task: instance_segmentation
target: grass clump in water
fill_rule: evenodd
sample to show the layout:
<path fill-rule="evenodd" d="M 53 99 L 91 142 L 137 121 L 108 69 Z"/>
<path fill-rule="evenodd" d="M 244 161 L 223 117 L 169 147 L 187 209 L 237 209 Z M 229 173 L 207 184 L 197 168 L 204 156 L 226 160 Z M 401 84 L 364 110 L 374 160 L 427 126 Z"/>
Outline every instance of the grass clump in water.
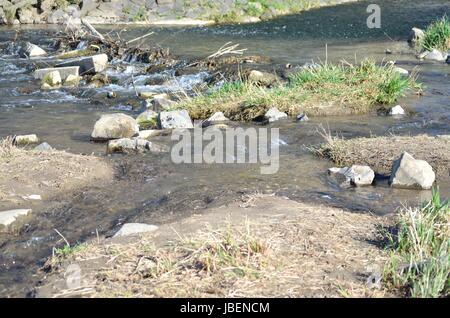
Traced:
<path fill-rule="evenodd" d="M 393 103 L 408 89 L 419 89 L 414 77 L 403 77 L 389 64 L 379 66 L 372 60 L 364 60 L 360 64 L 352 65 L 348 63 L 332 64 L 325 63 L 312 68 L 306 68 L 290 76 L 288 82 L 272 88 L 266 88 L 244 80 L 227 83 L 218 89 L 183 100 L 173 107 L 180 109 L 187 109 L 195 120 L 206 118 L 217 111 L 222 111 L 225 115 L 234 120 L 249 121 L 264 115 L 269 108 L 275 107 L 293 117 L 300 112 L 305 112 L 311 115 L 334 115 L 367 113 L 376 105 Z"/>
<path fill-rule="evenodd" d="M 421 44 L 423 49 L 429 51 L 434 50 L 432 49 L 437 49 L 441 51 L 447 51 L 450 47 L 450 21 L 445 15 L 444 17 L 436 21 L 429 25 L 425 31 L 425 36 Z"/>
<path fill-rule="evenodd" d="M 434 190 L 432 199 L 419 208 L 408 208 L 401 211 L 398 217 L 398 234 L 390 237 L 390 244 L 393 250 L 391 257 L 385 269 L 385 279 L 394 287 L 405 291 L 408 296 L 415 297 L 448 297 L 450 293 L 450 203 L 441 201 L 438 190 Z"/>

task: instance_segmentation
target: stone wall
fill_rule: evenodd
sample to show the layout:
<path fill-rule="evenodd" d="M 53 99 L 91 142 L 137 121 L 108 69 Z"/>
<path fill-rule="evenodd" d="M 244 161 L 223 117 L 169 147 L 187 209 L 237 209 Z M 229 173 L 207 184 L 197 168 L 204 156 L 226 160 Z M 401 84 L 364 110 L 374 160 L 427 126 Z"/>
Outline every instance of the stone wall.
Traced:
<path fill-rule="evenodd" d="M 164 21 L 170 21 L 174 23 L 191 20 L 222 22 L 248 22 L 269 19 L 279 15 L 294 13 L 320 6 L 338 4 L 357 0 L 76 0 L 75 0 L 0 0 L 0 24 L 21 24 L 60 23 L 70 18 L 77 22 L 81 16 L 92 23 L 115 23 L 120 22 L 153 23 Z"/>

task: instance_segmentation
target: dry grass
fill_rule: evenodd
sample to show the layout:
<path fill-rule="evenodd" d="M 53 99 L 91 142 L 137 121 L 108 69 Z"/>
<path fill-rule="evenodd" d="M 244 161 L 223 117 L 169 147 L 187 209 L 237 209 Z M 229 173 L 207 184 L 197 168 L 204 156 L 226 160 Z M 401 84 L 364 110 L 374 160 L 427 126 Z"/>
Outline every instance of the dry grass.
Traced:
<path fill-rule="evenodd" d="M 426 135 L 422 135 L 410 137 L 393 136 L 364 138 L 358 138 L 345 140 L 337 137 L 333 137 L 328 134 L 323 134 L 325 138 L 325 143 L 313 149 L 316 154 L 329 159 L 340 166 L 349 166 L 355 164 L 362 164 L 370 166 L 377 172 L 381 174 L 390 174 L 393 161 L 399 158 L 402 152 L 407 152 L 413 155 L 417 159 L 425 160 L 432 166 L 438 177 L 448 177 L 450 172 L 450 140 L 446 138 L 431 137 Z"/>
<path fill-rule="evenodd" d="M 67 264 L 76 263 L 82 265 L 84 275 L 82 286 L 76 290 L 64 290 L 57 296 L 80 295 L 79 290 L 84 290 L 82 296 L 99 297 L 375 297 L 387 295 L 383 290 L 369 289 L 366 284 L 366 279 L 369 274 L 368 267 L 382 268 L 385 258 L 383 252 L 365 240 L 376 239 L 378 218 L 368 215 L 356 214 L 337 209 L 299 204 L 291 201 L 272 198 L 290 211 L 289 215 L 273 214 L 242 223 L 231 220 L 220 225 L 207 227 L 202 230 L 184 235 L 177 234 L 170 244 L 155 245 L 155 237 L 145 236 L 136 241 L 123 244 L 99 244 L 95 242 L 61 262 Z M 100 258 L 104 259 L 103 265 L 93 269 L 85 268 L 82 264 Z M 268 209 L 260 204 L 265 199 L 258 199 L 254 206 L 241 211 Z M 220 219 L 224 216 L 215 214 L 214 219 Z"/>

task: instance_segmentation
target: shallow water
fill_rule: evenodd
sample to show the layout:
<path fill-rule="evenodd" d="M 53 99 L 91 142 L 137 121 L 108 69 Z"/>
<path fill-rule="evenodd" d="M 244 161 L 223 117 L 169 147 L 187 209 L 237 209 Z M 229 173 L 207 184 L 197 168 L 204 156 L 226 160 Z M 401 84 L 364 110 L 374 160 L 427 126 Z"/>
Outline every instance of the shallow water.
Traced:
<path fill-rule="evenodd" d="M 415 114 L 404 118 L 393 118 L 374 115 L 316 118 L 306 123 L 284 122 L 273 125 L 280 128 L 280 170 L 276 175 L 262 176 L 257 165 L 173 165 L 168 155 L 116 156 L 106 158 L 120 167 L 123 173 L 115 184 L 107 190 L 98 187 L 55 198 L 45 206 L 37 207 L 36 217 L 31 223 L 27 232 L 18 237 L 0 236 L 0 296 L 25 295 L 39 279 L 35 274 L 37 267 L 51 252 L 59 238 L 52 229 L 57 228 L 71 243 L 95 237 L 97 229 L 101 235 L 111 234 L 121 223 L 134 221 L 158 224 L 188 215 L 209 206 L 229 202 L 242 194 L 256 191 L 273 192 L 295 199 L 343 207 L 353 210 L 383 214 L 390 213 L 403 203 L 416 204 L 430 195 L 430 191 L 391 190 L 384 181 L 375 187 L 352 189 L 342 188 L 326 176 L 326 169 L 332 166 L 330 162 L 313 157 L 304 146 L 319 143 L 321 139 L 316 132 L 319 123 L 347 138 L 362 136 L 394 134 L 449 134 L 450 110 L 449 65 L 428 62 L 418 62 L 404 41 L 412 26 L 422 27 L 435 18 L 450 12 L 450 3 L 444 1 L 377 1 L 382 9 L 382 30 L 370 30 L 365 26 L 367 2 L 320 9 L 263 23 L 214 27 L 176 28 L 154 28 L 157 32 L 149 41 L 171 49 L 173 53 L 182 57 L 205 57 L 227 42 L 240 43 L 242 48 L 248 48 L 247 53 L 271 56 L 276 62 L 297 64 L 327 59 L 334 62 L 345 58 L 349 63 L 369 56 L 377 60 L 396 60 L 401 68 L 419 71 L 419 80 L 427 86 L 425 96 L 420 98 L 413 96 L 402 98 L 398 103 L 408 107 Z M 104 154 L 105 145 L 88 142 L 95 120 L 103 113 L 118 111 L 136 115 L 140 112 L 118 102 L 107 106 L 88 98 L 96 95 L 99 90 L 87 90 L 83 93 L 63 90 L 42 93 L 30 74 L 31 62 L 4 55 L 0 60 L 0 137 L 13 134 L 35 133 L 56 148 L 78 153 Z M 20 37 L 44 46 L 49 45 L 55 27 L 40 29 L 23 26 Z M 203 77 L 203 76 L 178 78 L 174 86 L 182 86 L 187 89 Z M 126 37 L 131 39 L 149 31 L 147 27 L 127 27 Z M 0 41 L 11 40 L 16 32 L 12 29 L 1 27 Z M 443 196 L 450 196 L 450 185 L 444 182 L 440 185 Z M 130 85 L 113 89 L 132 94 L 134 89 Z M 171 87 L 144 87 L 148 90 L 165 91 Z M 21 88 L 31 88 L 33 93 L 23 95 Z M 158 141 L 169 144 L 169 137 L 159 137 Z M 129 70 L 114 75 L 130 77 Z M 112 27 L 103 27 L 101 32 L 110 31 Z M 388 47 L 394 54 L 384 55 Z M 137 76 L 138 88 L 143 89 Z"/>

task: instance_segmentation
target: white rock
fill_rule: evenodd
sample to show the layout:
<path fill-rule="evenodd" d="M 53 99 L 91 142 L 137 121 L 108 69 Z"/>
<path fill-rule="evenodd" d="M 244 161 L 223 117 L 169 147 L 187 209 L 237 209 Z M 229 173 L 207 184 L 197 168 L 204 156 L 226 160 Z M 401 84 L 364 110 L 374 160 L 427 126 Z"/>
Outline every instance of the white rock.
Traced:
<path fill-rule="evenodd" d="M 79 76 L 79 67 L 77 66 L 73 66 L 69 67 L 48 68 L 47 68 L 35 70 L 34 74 L 34 78 L 37 79 L 43 79 L 45 75 L 54 71 L 58 71 L 62 80 L 66 80 L 68 76 L 72 75 L 73 76 Z"/>
<path fill-rule="evenodd" d="M 269 122 L 273 122 L 281 119 L 285 119 L 289 116 L 286 113 L 282 112 L 280 112 L 277 108 L 273 107 L 266 112 L 265 117 Z"/>
<path fill-rule="evenodd" d="M 42 79 L 43 84 L 45 83 L 53 87 L 56 86 L 60 85 L 62 82 L 62 80 L 59 71 L 54 71 L 47 73 Z"/>
<path fill-rule="evenodd" d="M 149 130 L 143 130 L 139 131 L 139 135 L 138 137 L 142 139 L 149 139 L 149 138 L 162 135 L 165 132 L 162 130 L 151 129 Z"/>
<path fill-rule="evenodd" d="M 425 34 L 423 30 L 414 27 L 410 32 L 409 39 L 408 37 L 408 42 L 413 43 L 411 44 L 416 44 L 418 43 L 424 38 Z"/>
<path fill-rule="evenodd" d="M 425 60 L 432 60 L 436 61 L 443 62 L 446 60 L 447 56 L 447 54 L 445 54 L 436 49 L 434 49 L 430 52 L 426 52 L 426 54 L 422 55 Z"/>
<path fill-rule="evenodd" d="M 164 129 L 173 129 L 194 128 L 192 121 L 187 110 L 174 110 L 176 111 L 160 112 L 158 121 L 159 123 L 159 128 Z"/>
<path fill-rule="evenodd" d="M 398 115 L 405 115 L 405 112 L 403 108 L 399 105 L 392 107 L 389 113 L 389 114 L 393 116 Z"/>
<path fill-rule="evenodd" d="M 108 56 L 105 54 L 93 55 L 95 56 L 77 58 L 65 61 L 57 65 L 57 67 L 61 67 L 78 66 L 80 75 L 90 74 L 94 74 L 105 70 L 108 64 Z"/>
<path fill-rule="evenodd" d="M 65 80 L 64 83 L 64 85 L 70 86 L 75 85 L 75 86 L 78 85 L 81 78 L 80 76 L 76 76 L 71 74 L 69 74 Z"/>
<path fill-rule="evenodd" d="M 132 138 L 134 139 L 126 138 L 122 138 L 120 139 L 110 140 L 107 145 L 107 153 L 122 153 L 126 154 L 139 153 L 147 152 L 148 151 L 156 153 L 164 152 L 168 152 L 170 150 L 166 146 L 154 143 L 144 139 L 138 138 Z"/>
<path fill-rule="evenodd" d="M 394 70 L 401 75 L 409 75 L 409 71 L 400 67 L 394 67 Z"/>
<path fill-rule="evenodd" d="M 13 142 L 16 145 L 26 145 L 36 143 L 40 142 L 39 141 L 39 139 L 36 134 L 30 134 L 28 135 L 18 135 L 14 137 Z"/>
<path fill-rule="evenodd" d="M 35 57 L 44 56 L 47 54 L 45 50 L 44 50 L 38 46 L 29 42 L 25 42 L 22 46 L 19 52 L 19 55 L 22 57 Z"/>
<path fill-rule="evenodd" d="M 30 195 L 26 196 L 22 196 L 23 199 L 30 200 L 39 200 L 43 199 L 41 197 L 41 195 Z"/>
<path fill-rule="evenodd" d="M 2 225 L 6 227 L 12 224 L 21 216 L 26 216 L 32 212 L 32 210 L 30 209 L 14 209 L 16 210 L 12 210 L 0 212 L 0 225 Z"/>
<path fill-rule="evenodd" d="M 201 124 L 205 127 L 211 125 L 225 123 L 223 122 L 227 122 L 230 120 L 222 113 L 224 112 L 216 112 L 210 117 Z"/>
<path fill-rule="evenodd" d="M 130 138 L 139 134 L 139 127 L 135 119 L 127 115 L 119 113 L 114 114 L 110 114 L 102 115 L 99 120 L 95 123 L 93 131 L 91 135 L 91 139 L 97 141 L 124 138 Z"/>
<path fill-rule="evenodd" d="M 147 233 L 156 231 L 159 227 L 155 225 L 144 224 L 140 223 L 125 223 L 121 228 L 113 237 L 120 237 L 133 235 Z"/>
<path fill-rule="evenodd" d="M 33 149 L 36 151 L 42 151 L 40 152 L 46 151 L 50 151 L 54 149 L 46 142 L 44 142 L 40 144 Z"/>
<path fill-rule="evenodd" d="M 328 174 L 337 174 L 341 175 L 345 177 L 345 182 L 355 186 L 367 186 L 372 184 L 375 177 L 375 173 L 371 168 L 367 166 L 358 165 L 354 165 L 352 167 L 336 168 L 332 168 L 328 169 Z"/>
<path fill-rule="evenodd" d="M 395 188 L 430 189 L 435 181 L 435 174 L 432 168 L 426 161 L 422 160 L 417 160 L 412 157 L 409 153 L 405 152 L 393 163 L 391 174 L 390 181 L 391 186 Z"/>

